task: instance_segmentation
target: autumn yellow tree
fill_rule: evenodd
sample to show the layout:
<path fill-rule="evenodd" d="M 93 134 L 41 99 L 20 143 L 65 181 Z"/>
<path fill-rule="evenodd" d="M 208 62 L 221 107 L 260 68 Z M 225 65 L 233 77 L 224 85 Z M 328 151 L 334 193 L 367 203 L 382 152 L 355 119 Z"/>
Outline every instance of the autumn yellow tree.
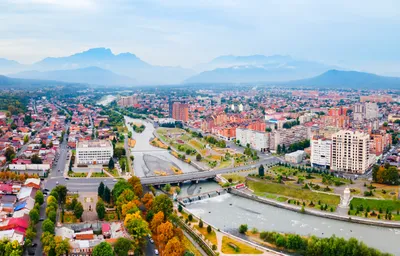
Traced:
<path fill-rule="evenodd" d="M 146 238 L 150 231 L 148 227 L 148 223 L 144 220 L 142 218 L 139 211 L 138 212 L 131 214 L 127 214 L 124 221 L 124 225 L 127 230 L 131 235 L 135 248 L 139 247 L 144 244 Z"/>
<path fill-rule="evenodd" d="M 150 227 L 153 233 L 157 233 L 157 229 L 159 225 L 163 223 L 164 219 L 164 213 L 160 211 L 156 214 L 154 216 L 150 224 Z"/>
<path fill-rule="evenodd" d="M 159 225 L 157 229 L 157 240 L 159 244 L 161 250 L 163 250 L 168 241 L 173 237 L 174 237 L 174 228 L 172 224 L 168 221 L 166 221 L 166 222 Z"/>
<path fill-rule="evenodd" d="M 131 201 L 127 203 L 123 205 L 122 204 L 121 214 L 122 218 L 126 218 L 124 217 L 128 214 L 131 214 L 136 212 L 140 210 L 139 209 L 135 203 L 134 201 Z"/>
<path fill-rule="evenodd" d="M 136 176 L 132 176 L 128 181 L 132 186 L 134 190 L 135 195 L 139 197 L 142 197 L 143 195 L 143 188 L 140 179 Z"/>
<path fill-rule="evenodd" d="M 183 255 L 184 251 L 184 247 L 183 246 L 177 237 L 174 237 L 168 241 L 163 252 L 162 251 L 162 255 L 175 256 L 179 256 Z"/>
<path fill-rule="evenodd" d="M 151 193 L 147 193 L 143 196 L 142 201 L 142 202 L 146 208 L 147 209 L 151 209 L 152 207 L 154 197 Z"/>

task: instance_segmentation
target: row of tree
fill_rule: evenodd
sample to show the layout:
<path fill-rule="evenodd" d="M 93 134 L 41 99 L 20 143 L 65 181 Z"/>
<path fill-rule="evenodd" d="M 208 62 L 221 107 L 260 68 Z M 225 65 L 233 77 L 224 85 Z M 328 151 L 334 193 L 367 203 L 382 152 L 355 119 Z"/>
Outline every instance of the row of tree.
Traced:
<path fill-rule="evenodd" d="M 43 252 L 47 255 L 54 255 L 59 256 L 68 254 L 71 248 L 70 244 L 68 239 L 64 239 L 59 236 L 55 236 L 55 224 L 57 221 L 57 215 L 58 209 L 61 205 L 62 212 L 66 202 L 67 192 L 67 188 L 61 185 L 57 185 L 51 192 L 47 199 L 46 214 L 47 218 L 43 221 L 42 226 L 42 232 L 41 240 L 43 247 Z M 82 210 L 83 213 L 83 207 Z"/>
<path fill-rule="evenodd" d="M 394 185 L 398 185 L 399 183 L 399 174 L 396 166 L 393 166 L 388 163 L 384 164 L 386 165 L 374 165 L 373 168 L 372 177 L 374 182 L 382 184 Z"/>
<path fill-rule="evenodd" d="M 377 256 L 390 255 L 369 247 L 363 243 L 354 238 L 347 240 L 333 236 L 329 238 L 320 238 L 313 236 L 309 237 L 305 237 L 294 234 L 284 234 L 276 232 L 260 232 L 260 238 L 265 241 L 273 244 L 280 248 L 287 249 L 293 251 L 298 255 L 317 256 L 324 255 L 328 256 L 345 255 L 372 255 Z"/>

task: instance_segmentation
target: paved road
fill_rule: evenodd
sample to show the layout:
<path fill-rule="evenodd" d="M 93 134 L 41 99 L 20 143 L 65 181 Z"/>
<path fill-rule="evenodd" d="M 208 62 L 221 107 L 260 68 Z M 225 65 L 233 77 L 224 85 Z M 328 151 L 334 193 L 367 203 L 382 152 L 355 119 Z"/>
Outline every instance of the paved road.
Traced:
<path fill-rule="evenodd" d="M 143 177 L 141 179 L 142 184 L 147 185 L 153 184 L 156 185 L 170 183 L 175 183 L 187 181 L 192 180 L 197 180 L 202 179 L 211 178 L 217 175 L 217 174 L 221 174 L 245 170 L 252 168 L 257 168 L 261 164 L 267 165 L 274 164 L 281 160 L 273 156 L 268 156 L 263 159 L 257 163 L 250 165 L 243 166 L 216 170 L 204 171 L 189 173 L 182 174 L 178 175 L 165 176 Z"/>

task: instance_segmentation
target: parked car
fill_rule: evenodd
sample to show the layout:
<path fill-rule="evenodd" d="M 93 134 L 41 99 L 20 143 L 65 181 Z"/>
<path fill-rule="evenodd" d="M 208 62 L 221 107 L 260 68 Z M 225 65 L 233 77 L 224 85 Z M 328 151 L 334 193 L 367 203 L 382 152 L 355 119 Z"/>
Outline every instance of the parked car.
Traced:
<path fill-rule="evenodd" d="M 154 251 L 155 255 L 159 255 L 159 252 L 156 248 Z"/>

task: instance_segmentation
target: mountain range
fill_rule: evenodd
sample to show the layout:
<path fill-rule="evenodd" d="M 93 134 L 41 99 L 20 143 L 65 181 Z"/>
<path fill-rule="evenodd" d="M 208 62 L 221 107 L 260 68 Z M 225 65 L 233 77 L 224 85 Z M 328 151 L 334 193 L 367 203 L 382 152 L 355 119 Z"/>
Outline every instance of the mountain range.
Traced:
<path fill-rule="evenodd" d="M 247 83 L 282 84 L 294 86 L 301 85 L 327 87 L 331 86 L 338 87 L 344 87 L 348 86 L 357 88 L 366 86 L 374 88 L 392 88 L 398 86 L 398 78 L 380 76 L 372 74 L 353 71 L 347 71 L 342 68 L 313 61 L 296 59 L 286 55 L 274 55 L 270 56 L 258 55 L 241 56 L 229 55 L 224 55 L 190 69 L 178 67 L 160 66 L 152 65 L 142 60 L 134 54 L 130 53 L 114 54 L 109 48 L 94 48 L 83 52 L 64 57 L 48 57 L 35 63 L 28 65 L 21 64 L 15 61 L 0 58 L 0 73 L 14 78 L 33 79 L 59 81 L 70 83 L 79 83 L 99 85 L 156 85 L 185 83 L 186 84 L 197 84 L 206 83 L 210 84 L 225 83 Z"/>
<path fill-rule="evenodd" d="M 381 76 L 374 74 L 362 72 L 351 71 L 330 70 L 322 74 L 311 78 L 292 81 L 282 82 L 281 84 L 288 86 L 307 86 L 323 88 L 341 88 L 364 89 L 374 89 L 395 88 L 400 89 L 400 77 L 393 77 Z"/>
<path fill-rule="evenodd" d="M 132 53 L 113 54 L 111 50 L 107 48 L 94 48 L 83 52 L 64 57 L 49 57 L 30 65 L 24 65 L 12 60 L 0 59 L 0 74 L 7 75 L 11 77 L 22 77 L 27 78 L 27 75 L 33 75 L 41 79 L 55 79 L 63 82 L 68 77 L 68 81 L 74 81 L 85 83 L 89 81 L 94 84 L 101 84 L 106 85 L 115 78 L 115 81 L 110 84 L 115 85 L 152 84 L 177 84 L 196 73 L 192 70 L 179 67 L 159 66 L 155 66 L 145 62 Z M 82 79 L 86 72 L 90 78 Z M 76 79 L 69 76 L 76 75 Z M 74 72 L 67 72 L 70 70 L 74 70 Z"/>
<path fill-rule="evenodd" d="M 54 80 L 73 83 L 81 83 L 97 85 L 132 85 L 138 83 L 135 79 L 125 76 L 115 74 L 111 71 L 107 70 L 97 67 L 87 67 L 87 68 L 64 70 L 42 71 L 23 71 L 12 76 L 18 78 L 30 79 L 49 80 Z"/>

